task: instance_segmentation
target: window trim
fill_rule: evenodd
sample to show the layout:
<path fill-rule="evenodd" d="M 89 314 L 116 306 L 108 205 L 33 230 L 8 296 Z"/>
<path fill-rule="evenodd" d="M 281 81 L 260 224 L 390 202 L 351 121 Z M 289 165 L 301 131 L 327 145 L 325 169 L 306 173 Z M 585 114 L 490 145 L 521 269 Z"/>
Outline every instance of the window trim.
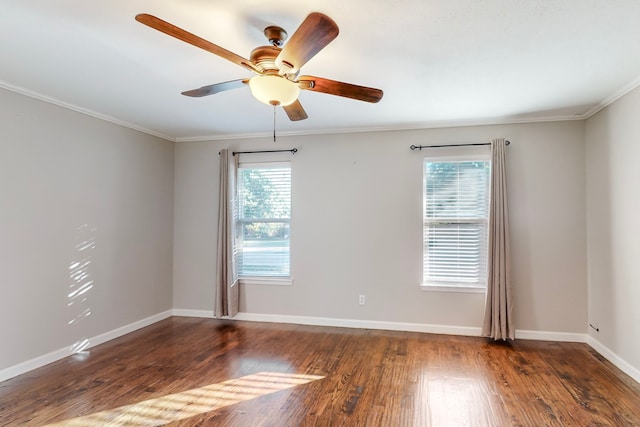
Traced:
<path fill-rule="evenodd" d="M 250 285 L 273 286 L 293 286 L 293 280 L 291 276 L 239 276 L 239 283 L 242 285 Z"/>
<path fill-rule="evenodd" d="M 486 294 L 486 286 L 482 287 L 477 286 L 459 285 L 440 285 L 420 283 L 419 286 L 421 291 L 430 292 L 439 292 L 462 293 L 479 293 Z"/>
<path fill-rule="evenodd" d="M 492 166 L 490 148 L 486 147 L 477 147 L 462 149 L 454 146 L 443 150 L 438 150 L 437 154 L 424 156 L 421 164 L 422 166 L 422 216 L 421 220 L 422 226 L 422 236 L 421 240 L 422 248 L 422 277 L 419 286 L 421 291 L 430 292 L 463 293 L 477 293 L 486 294 L 487 286 L 486 282 L 483 286 L 476 286 L 462 283 L 458 284 L 428 283 L 424 283 L 424 246 L 425 242 L 424 239 L 426 219 L 424 217 L 426 188 L 425 172 L 426 163 L 441 162 L 453 162 L 486 161 Z M 490 191 L 491 181 L 490 178 L 487 188 L 489 198 L 488 202 L 490 207 Z M 490 220 L 490 212 L 488 209 L 486 220 L 488 228 Z M 487 256 L 488 254 L 488 235 L 487 237 Z M 451 150 L 457 150 L 452 154 Z"/>

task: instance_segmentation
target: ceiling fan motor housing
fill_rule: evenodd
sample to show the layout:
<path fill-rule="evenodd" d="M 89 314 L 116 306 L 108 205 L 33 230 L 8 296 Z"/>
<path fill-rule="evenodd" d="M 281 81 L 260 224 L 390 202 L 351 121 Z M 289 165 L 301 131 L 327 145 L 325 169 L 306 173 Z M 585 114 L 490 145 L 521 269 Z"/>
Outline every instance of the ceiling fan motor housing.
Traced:
<path fill-rule="evenodd" d="M 279 54 L 281 50 L 280 48 L 273 46 L 261 46 L 256 48 L 251 52 L 250 59 L 253 64 L 257 67 L 263 71 L 272 70 L 278 71 L 278 68 L 275 64 L 275 59 Z"/>

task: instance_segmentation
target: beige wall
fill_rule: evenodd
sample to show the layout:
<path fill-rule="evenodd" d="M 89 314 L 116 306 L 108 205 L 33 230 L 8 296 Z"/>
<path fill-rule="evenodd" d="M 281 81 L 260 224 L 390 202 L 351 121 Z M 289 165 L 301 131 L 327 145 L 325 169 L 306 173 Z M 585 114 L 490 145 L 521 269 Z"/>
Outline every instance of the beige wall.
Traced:
<path fill-rule="evenodd" d="M 408 145 L 486 141 L 499 135 L 514 141 L 508 150 L 516 324 L 520 331 L 585 333 L 589 321 L 601 331 L 588 330 L 598 349 L 640 378 L 640 316 L 636 307 L 640 297 L 636 264 L 640 257 L 637 227 L 639 168 L 635 165 L 640 149 L 640 89 L 635 90 L 585 122 L 566 122 L 294 137 L 281 137 L 276 145 L 267 139 L 181 143 L 176 145 L 144 134 L 0 89 L 0 263 L 0 370 L 69 345 L 83 337 L 93 337 L 169 309 L 211 311 L 215 277 L 218 149 L 298 148 L 293 160 L 292 286 L 243 286 L 241 308 L 245 313 L 318 317 L 478 328 L 481 322 L 483 295 L 424 292 L 419 291 L 421 248 L 421 153 L 409 151 Z M 96 240 L 87 271 L 95 283 L 80 308 L 90 308 L 92 314 L 70 325 L 80 312 L 69 304 L 72 281 L 68 267 L 80 257 L 75 245 L 87 238 Z M 368 296 L 366 306 L 356 304 L 359 293 Z"/>
<path fill-rule="evenodd" d="M 640 89 L 636 89 L 586 121 L 586 149 L 587 181 L 588 255 L 589 265 L 588 272 L 589 320 L 601 331 L 589 330 L 591 336 L 619 357 L 622 365 L 626 363 L 634 367 L 636 378 L 640 380 L 640 231 L 639 225 L 640 211 L 640 122 Z"/>
<path fill-rule="evenodd" d="M 410 323 L 476 328 L 481 325 L 484 294 L 424 292 L 418 288 L 421 277 L 421 202 L 423 153 L 409 151 L 410 144 L 431 144 L 487 141 L 495 137 L 504 137 L 513 141 L 508 150 L 516 326 L 520 330 L 572 333 L 585 333 L 587 325 L 584 139 L 584 122 L 566 122 L 405 131 L 288 137 L 280 137 L 276 145 L 267 139 L 180 143 L 176 145 L 175 182 L 174 273 L 174 309 L 212 310 L 215 271 L 218 169 L 218 152 L 221 148 L 246 149 L 299 148 L 299 153 L 285 156 L 292 160 L 292 286 L 271 286 L 249 285 L 242 287 L 241 310 L 248 313 Z M 358 294 L 367 295 L 366 306 L 358 306 Z"/>
<path fill-rule="evenodd" d="M 80 339 L 99 335 L 171 308 L 172 288 L 173 164 L 174 148 L 172 143 L 11 92 L 0 90 L 0 290 L 0 370 L 73 344 Z M 69 298 L 73 283 L 69 269 L 72 263 L 88 256 L 90 261 L 85 270 L 93 281 L 93 287 L 83 295 L 87 300 Z M 80 251 L 76 246 L 83 241 L 95 239 L 95 249 Z M 91 314 L 71 324 L 87 308 Z"/>

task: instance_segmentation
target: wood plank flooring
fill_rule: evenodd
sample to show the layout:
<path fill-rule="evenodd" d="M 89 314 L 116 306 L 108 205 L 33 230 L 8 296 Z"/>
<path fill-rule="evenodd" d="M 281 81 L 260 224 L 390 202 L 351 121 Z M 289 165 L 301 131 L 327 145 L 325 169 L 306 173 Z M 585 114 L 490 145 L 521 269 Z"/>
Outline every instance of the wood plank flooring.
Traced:
<path fill-rule="evenodd" d="M 0 383 L 0 426 L 44 425 L 92 427 L 110 425 L 142 426 L 155 425 L 190 426 L 569 426 L 640 426 L 640 385 L 613 366 L 585 344 L 518 340 L 512 343 L 496 343 L 479 338 L 383 331 L 226 321 L 173 317 L 92 349 L 89 354 L 76 355 Z"/>

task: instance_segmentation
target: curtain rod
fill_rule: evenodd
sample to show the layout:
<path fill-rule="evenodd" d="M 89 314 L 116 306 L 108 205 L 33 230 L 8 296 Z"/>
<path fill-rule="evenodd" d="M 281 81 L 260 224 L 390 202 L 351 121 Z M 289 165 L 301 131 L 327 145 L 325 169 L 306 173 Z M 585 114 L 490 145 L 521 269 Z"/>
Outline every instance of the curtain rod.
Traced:
<path fill-rule="evenodd" d="M 421 145 L 415 146 L 417 145 L 412 145 L 409 147 L 412 151 L 417 149 L 421 150 L 424 148 L 438 148 L 447 147 L 470 146 L 484 146 L 492 144 L 490 143 L 468 143 L 466 144 L 456 144 L 434 145 L 424 145 L 426 146 Z M 507 140 L 505 143 L 506 146 L 510 145 L 511 142 Z"/>
<path fill-rule="evenodd" d="M 266 150 L 250 151 L 232 152 L 233 155 L 240 154 L 246 154 L 261 153 L 265 153 L 286 152 L 290 152 L 294 154 L 299 150 L 296 148 L 292 148 L 292 149 L 272 150 Z"/>

